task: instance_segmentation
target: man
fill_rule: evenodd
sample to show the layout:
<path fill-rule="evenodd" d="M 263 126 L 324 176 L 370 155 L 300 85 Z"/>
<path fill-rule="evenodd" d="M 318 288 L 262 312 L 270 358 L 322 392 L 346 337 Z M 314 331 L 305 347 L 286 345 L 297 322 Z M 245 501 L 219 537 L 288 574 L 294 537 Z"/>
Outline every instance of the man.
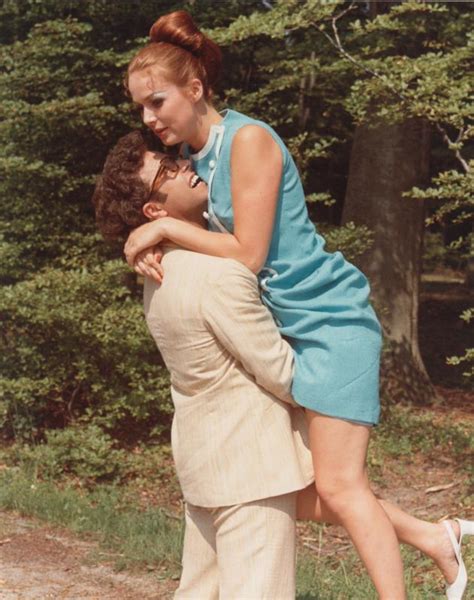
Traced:
<path fill-rule="evenodd" d="M 256 276 L 236 261 L 208 256 L 174 247 L 165 249 L 162 261 L 164 276 L 161 286 L 147 278 L 145 282 L 144 299 L 146 321 L 171 375 L 172 394 L 175 410 L 172 428 L 172 444 L 177 473 L 186 503 L 186 525 L 183 555 L 183 571 L 176 599 L 192 598 L 199 600 L 225 599 L 288 600 L 295 597 L 295 516 L 296 492 L 313 482 L 311 457 L 306 441 L 306 423 L 302 409 L 295 407 L 289 391 L 293 372 L 292 349 L 281 337 L 269 312 L 261 303 Z M 188 161 L 173 161 L 149 150 L 141 133 L 134 132 L 121 139 L 109 155 L 94 196 L 98 226 L 106 236 L 119 236 L 146 221 L 167 214 L 203 227 L 202 213 L 207 204 L 207 186 L 193 172 Z"/>

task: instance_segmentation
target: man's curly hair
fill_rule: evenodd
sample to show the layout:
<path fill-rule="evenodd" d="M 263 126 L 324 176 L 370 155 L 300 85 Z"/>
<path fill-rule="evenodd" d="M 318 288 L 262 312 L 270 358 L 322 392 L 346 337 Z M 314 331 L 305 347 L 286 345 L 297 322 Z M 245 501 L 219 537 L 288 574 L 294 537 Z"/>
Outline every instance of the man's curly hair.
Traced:
<path fill-rule="evenodd" d="M 131 230 L 148 221 L 141 209 L 148 199 L 149 190 L 140 177 L 139 173 L 144 164 L 144 158 L 146 150 L 153 150 L 156 145 L 150 137 L 144 132 L 136 130 L 120 138 L 107 157 L 102 173 L 98 178 L 92 199 L 95 209 L 97 226 L 105 238 L 112 239 L 120 239 L 126 237 Z"/>

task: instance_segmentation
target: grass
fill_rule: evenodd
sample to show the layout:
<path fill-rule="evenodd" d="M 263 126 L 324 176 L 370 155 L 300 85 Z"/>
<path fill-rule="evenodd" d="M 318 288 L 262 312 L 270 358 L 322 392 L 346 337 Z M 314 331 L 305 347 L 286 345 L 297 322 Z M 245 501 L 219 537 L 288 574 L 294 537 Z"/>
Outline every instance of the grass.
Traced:
<path fill-rule="evenodd" d="M 456 471 L 470 474 L 471 480 L 474 475 L 472 455 L 474 438 L 472 424 L 465 422 L 451 422 L 449 414 L 442 416 L 429 409 L 415 411 L 411 406 L 401 405 L 391 405 L 385 412 L 380 424 L 375 429 L 372 436 L 368 456 L 368 463 L 371 480 L 378 481 L 383 463 L 386 458 L 408 458 L 420 455 L 436 463 L 438 456 L 450 457 L 456 465 Z M 400 475 L 403 475 L 403 460 L 396 466 L 400 468 Z"/>
<path fill-rule="evenodd" d="M 297 574 L 297 600 L 377 600 L 378 596 L 371 582 L 362 567 L 359 559 L 353 550 L 340 557 L 330 557 L 316 561 L 312 555 L 304 553 L 298 557 Z M 424 559 L 416 552 L 404 548 L 402 552 L 405 568 L 405 581 L 409 600 L 440 600 L 445 598 L 442 582 L 438 585 L 434 584 L 432 574 L 425 569 Z"/>
<path fill-rule="evenodd" d="M 72 487 L 59 488 L 50 482 L 39 482 L 17 471 L 8 471 L 0 477 L 0 507 L 9 510 L 14 510 L 23 515 L 33 516 L 53 524 L 64 526 L 78 534 L 92 534 L 104 549 L 119 553 L 120 557 L 115 562 L 116 569 L 120 569 L 146 565 L 166 565 L 175 572 L 180 566 L 182 535 L 182 526 L 180 522 L 166 515 L 162 509 L 152 508 L 142 511 L 130 506 L 123 506 L 123 497 L 120 489 L 112 486 L 98 486 L 95 491 L 82 492 Z"/>
<path fill-rule="evenodd" d="M 472 427 L 465 423 L 451 423 L 448 417 L 440 418 L 435 421 L 435 413 L 426 408 L 422 413 L 415 413 L 411 406 L 401 405 L 395 405 L 390 407 L 381 423 L 376 430 L 376 438 L 381 445 L 384 453 L 395 456 L 417 452 L 428 454 L 443 448 L 452 455 L 461 458 L 473 449 Z"/>

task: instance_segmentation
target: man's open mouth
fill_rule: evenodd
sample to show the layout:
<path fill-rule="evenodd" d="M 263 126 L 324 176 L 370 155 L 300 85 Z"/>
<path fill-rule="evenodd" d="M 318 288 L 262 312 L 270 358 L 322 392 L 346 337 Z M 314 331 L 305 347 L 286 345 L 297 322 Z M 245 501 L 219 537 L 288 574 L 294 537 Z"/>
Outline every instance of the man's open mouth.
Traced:
<path fill-rule="evenodd" d="M 195 188 L 198 184 L 202 182 L 202 180 L 198 175 L 194 175 L 192 179 L 191 180 L 191 188 Z"/>

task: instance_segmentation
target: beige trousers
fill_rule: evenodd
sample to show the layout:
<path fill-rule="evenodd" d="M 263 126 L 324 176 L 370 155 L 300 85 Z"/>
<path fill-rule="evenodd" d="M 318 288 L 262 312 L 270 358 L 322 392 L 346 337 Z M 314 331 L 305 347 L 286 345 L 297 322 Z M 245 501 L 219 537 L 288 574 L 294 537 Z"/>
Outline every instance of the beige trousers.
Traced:
<path fill-rule="evenodd" d="M 179 587 L 174 596 L 175 600 L 295 600 L 295 564 L 296 560 L 295 531 L 296 492 L 249 503 L 219 508 L 203 508 L 186 504 L 183 558 L 183 568 Z"/>

